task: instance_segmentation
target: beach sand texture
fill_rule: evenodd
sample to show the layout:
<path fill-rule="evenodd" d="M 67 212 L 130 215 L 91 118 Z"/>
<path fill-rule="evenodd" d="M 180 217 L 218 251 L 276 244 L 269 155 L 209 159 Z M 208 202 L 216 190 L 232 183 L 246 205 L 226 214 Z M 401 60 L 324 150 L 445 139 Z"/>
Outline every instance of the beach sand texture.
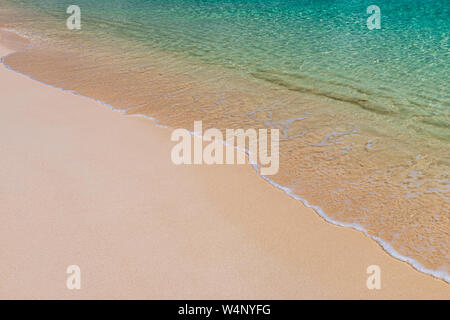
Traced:
<path fill-rule="evenodd" d="M 450 298 L 449 284 L 417 271 L 405 263 L 395 260 L 382 250 L 380 246 L 360 232 L 326 223 L 313 211 L 261 179 L 250 166 L 175 166 L 170 160 L 170 130 L 156 126 L 152 121 L 141 117 L 122 115 L 93 100 L 51 87 L 9 70 L 2 65 L 0 71 L 0 267 L 0 299 L 80 299 L 84 298 L 191 299 L 254 299 L 349 298 L 353 299 L 410 298 Z M 366 268 L 370 265 L 380 265 L 382 272 L 382 290 L 366 289 Z M 82 290 L 67 290 L 65 269 L 70 265 L 81 266 Z M 23 45 L 22 40 L 7 32 L 2 32 L 0 55 L 5 56 Z"/>

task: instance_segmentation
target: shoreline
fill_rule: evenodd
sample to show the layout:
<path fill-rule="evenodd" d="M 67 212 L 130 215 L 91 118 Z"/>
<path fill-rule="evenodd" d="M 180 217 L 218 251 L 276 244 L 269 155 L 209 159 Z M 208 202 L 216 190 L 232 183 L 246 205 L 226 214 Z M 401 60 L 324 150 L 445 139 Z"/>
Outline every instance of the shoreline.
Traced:
<path fill-rule="evenodd" d="M 423 273 L 450 284 L 450 275 L 442 271 L 427 268 L 415 259 L 399 253 L 390 243 L 379 237 L 371 235 L 368 232 L 362 225 L 355 223 L 342 222 L 331 217 L 319 206 L 315 205 L 311 205 L 307 199 L 294 193 L 291 188 L 277 183 L 269 177 L 259 173 L 257 168 L 252 165 L 253 168 L 262 179 L 266 181 L 274 187 L 283 191 L 290 197 L 300 202 L 305 206 L 312 209 L 326 222 L 334 225 L 353 229 L 360 232 L 365 236 L 373 240 L 387 253 L 395 259 L 399 260 L 408 264 L 416 270 Z M 158 126 L 165 128 L 171 128 L 171 126 L 159 124 L 157 118 L 143 114 L 137 113 L 131 114 L 127 114 L 127 109 L 123 109 L 117 108 L 110 104 L 99 99 L 81 94 L 75 91 L 56 86 L 36 79 L 32 76 L 10 67 L 4 60 L 8 56 L 27 49 L 27 46 L 20 50 L 12 52 L 7 55 L 0 58 L 0 62 L 9 70 L 16 72 L 42 84 L 67 92 L 83 97 L 87 98 L 106 106 L 113 111 L 118 112 L 123 115 L 142 117 L 153 121 Z M 0 33 L 2 29 L 18 36 L 30 44 L 31 40 L 17 31 L 18 30 L 0 28 Z M 248 158 L 249 150 L 242 150 Z M 226 141 L 222 141 L 223 146 L 227 146 Z M 194 135 L 194 131 L 190 131 L 190 135 Z"/>
<path fill-rule="evenodd" d="M 434 239 L 446 238 L 440 227 L 434 228 L 434 220 L 444 216 L 443 227 L 449 223 L 445 217 L 445 203 L 441 202 L 441 188 L 428 192 L 434 185 L 431 181 L 440 181 L 437 185 L 443 184 L 445 179 L 435 180 L 446 171 L 439 170 L 439 166 L 430 166 L 430 171 L 426 170 L 428 163 L 437 159 L 406 152 L 390 152 L 392 146 L 388 135 L 375 140 L 374 146 L 370 135 L 363 134 L 360 129 L 345 130 L 347 119 L 339 110 L 331 112 L 333 118 L 339 114 L 345 123 L 335 127 L 333 122 L 325 121 L 309 115 L 291 123 L 291 115 L 278 114 L 272 122 L 272 111 L 258 111 L 259 107 L 253 111 L 245 113 L 260 104 L 250 99 L 250 103 L 244 103 L 248 108 L 243 108 L 243 117 L 235 122 L 254 128 L 270 120 L 269 126 L 281 128 L 286 135 L 303 130 L 297 139 L 286 138 L 281 145 L 282 165 L 278 176 L 271 177 L 272 185 L 289 187 L 297 200 L 314 204 L 317 212 L 328 222 L 361 230 L 361 224 L 370 234 L 381 238 L 371 237 L 393 256 L 413 265 L 416 269 L 441 279 L 448 279 L 447 261 L 443 253 L 446 249 L 444 240 L 435 243 Z M 221 97 L 214 105 L 207 104 L 219 98 L 203 100 L 209 90 L 190 95 L 206 85 L 183 87 L 183 83 L 191 77 L 189 71 L 181 68 L 182 80 L 170 76 L 162 81 L 161 65 L 149 74 L 138 72 L 122 77 L 126 68 L 108 74 L 108 68 L 89 73 L 89 77 L 83 76 L 95 59 L 81 59 L 82 53 L 66 55 L 64 50 L 53 50 L 51 45 L 44 45 L 44 50 L 37 49 L 43 44 L 32 35 L 33 45 L 30 49 L 6 59 L 8 65 L 26 75 L 43 83 L 87 97 L 92 97 L 114 110 L 121 109 L 126 114 L 145 115 L 149 118 L 174 127 L 189 128 L 194 120 L 215 121 L 216 127 L 222 129 L 234 126 L 233 117 L 241 108 L 228 112 L 228 108 L 246 101 L 245 96 L 235 95 L 233 99 L 216 109 L 222 103 L 227 91 L 220 92 Z M 304 103 L 309 109 L 313 108 L 320 114 L 319 105 Z M 414 172 L 423 170 L 426 178 L 416 177 Z M 178 90 L 182 87 L 185 94 L 170 93 Z M 72 67 L 64 61 L 77 61 Z M 363 121 L 363 126 L 373 127 L 375 123 L 369 124 Z M 192 84 L 213 82 L 191 81 Z M 169 70 L 172 63 L 163 63 Z M 191 98 L 196 102 L 189 109 Z M 64 79 L 66 74 L 70 74 L 69 81 Z M 82 69 L 73 66 L 84 65 Z M 147 95 L 138 92 L 152 92 Z M 392 153 L 397 157 L 388 158 Z M 427 150 L 420 150 L 425 155 Z M 349 222 L 343 224 L 336 221 Z"/>
<path fill-rule="evenodd" d="M 241 184 L 248 185 L 248 186 L 253 187 L 253 183 L 257 183 L 256 189 L 260 189 L 261 188 L 265 190 L 267 189 L 268 190 L 264 192 L 266 192 L 270 195 L 272 194 L 276 195 L 277 200 L 277 202 L 279 198 L 284 199 L 286 199 L 279 203 L 282 204 L 283 209 L 285 204 L 284 201 L 289 202 L 287 201 L 293 202 L 296 204 L 291 204 L 288 206 L 293 206 L 296 208 L 294 214 L 299 215 L 290 218 L 294 219 L 297 223 L 301 222 L 296 220 L 301 220 L 301 213 L 306 212 L 310 212 L 307 214 L 315 214 L 314 218 L 311 217 L 312 220 L 316 219 L 317 220 L 316 224 L 324 224 L 329 225 L 332 229 L 339 230 L 341 230 L 339 232 L 345 233 L 350 232 L 347 234 L 352 234 L 351 232 L 357 233 L 357 235 L 353 234 L 353 236 L 358 237 L 365 238 L 365 240 L 360 240 L 366 244 L 367 246 L 367 241 L 369 241 L 373 243 L 372 248 L 369 250 L 380 251 L 383 253 L 378 252 L 376 255 L 383 255 L 387 256 L 385 258 L 391 259 L 393 260 L 392 265 L 400 264 L 405 268 L 409 270 L 414 273 L 418 273 L 417 271 L 413 270 L 410 266 L 406 265 L 401 262 L 397 261 L 392 257 L 390 256 L 380 248 L 378 244 L 376 243 L 371 239 L 367 238 L 359 232 L 357 232 L 354 230 L 350 230 L 346 228 L 345 230 L 337 226 L 324 223 L 323 218 L 322 216 L 322 220 L 319 216 L 319 214 L 312 210 L 307 208 L 300 203 L 298 203 L 298 200 L 295 200 L 287 196 L 283 192 L 279 192 L 282 190 L 277 190 L 266 184 L 265 182 L 261 181 L 260 177 L 256 175 L 256 177 L 253 170 L 248 170 L 248 168 L 243 168 L 239 167 L 233 168 L 220 168 L 216 166 L 211 166 L 213 167 L 205 168 L 204 166 L 197 168 L 182 168 L 181 171 L 191 171 L 196 173 L 197 174 L 198 172 L 207 171 L 207 172 L 216 170 L 220 172 L 226 171 L 228 175 L 230 173 L 227 171 L 235 172 L 239 171 L 239 175 L 242 175 L 243 170 L 245 170 L 245 174 L 244 175 L 253 181 L 255 178 L 259 180 L 248 184 L 248 182 L 246 181 L 241 181 L 240 185 Z M 93 105 L 98 104 L 99 101 L 95 99 L 89 98 L 84 97 L 79 95 L 72 95 L 70 91 L 66 90 L 63 90 L 59 95 L 63 94 L 65 96 L 63 101 L 68 100 L 77 100 L 77 102 L 77 103 L 83 101 L 82 103 L 85 104 Z M 134 120 L 113 120 L 117 122 L 117 123 L 122 122 L 132 122 L 137 124 L 141 127 L 140 129 L 145 131 L 148 130 L 151 132 L 156 130 L 161 130 L 156 128 L 157 127 L 152 124 L 153 125 L 149 125 L 147 120 L 144 124 L 141 120 L 143 120 L 144 119 L 139 120 L 140 117 L 121 117 L 121 115 L 117 115 L 123 119 L 127 118 L 128 119 L 137 119 L 136 121 Z M 163 144 L 169 145 L 162 148 L 168 149 L 166 148 L 170 145 L 170 141 L 169 134 L 165 129 L 160 129 L 164 131 L 164 133 L 161 132 L 157 134 L 164 137 L 163 139 L 168 141 L 164 141 Z M 364 292 L 364 290 L 368 292 L 365 293 L 370 297 L 374 298 L 378 298 L 377 295 L 378 294 L 382 295 L 383 291 L 377 292 L 378 293 L 371 292 L 366 288 L 362 288 L 364 289 L 362 291 L 358 290 L 357 291 L 361 296 Z M 441 291 L 442 297 L 448 296 L 449 292 L 448 287 L 444 287 L 448 284 L 442 283 Z M 221 179 L 218 180 L 222 181 L 226 181 L 235 186 L 240 184 L 228 178 L 227 180 L 227 175 L 221 175 Z M 433 286 L 432 283 L 436 283 L 435 282 L 439 283 L 442 281 L 432 278 L 424 281 L 428 283 Z M 40 88 L 42 86 L 46 86 L 48 87 L 48 85 L 42 83 L 43 82 L 38 82 L 37 81 L 35 85 L 29 84 L 26 85 L 28 86 L 35 87 L 39 84 Z M 276 221 L 277 216 L 271 217 L 269 219 L 269 217 L 265 215 L 265 218 L 271 221 L 270 225 L 274 224 L 274 222 L 270 220 L 275 220 Z M 51 110 L 53 112 L 58 111 L 53 109 L 55 109 L 55 105 L 50 106 L 52 107 L 47 107 L 47 111 Z M 110 111 L 103 109 L 103 111 L 97 110 L 94 112 L 105 114 Z M 99 121 L 99 123 L 103 123 L 107 121 L 106 119 L 104 120 L 98 117 L 97 116 L 96 121 Z M 366 277 L 365 273 L 365 269 L 363 269 L 359 271 L 361 271 L 361 275 L 359 275 L 363 278 Z M 214 206 L 211 208 L 213 212 L 214 210 L 223 211 L 223 208 L 217 208 Z M 88 157 L 89 157 L 92 150 L 89 149 L 84 155 Z M 299 257 L 290 257 L 289 259 L 289 254 L 285 257 L 287 260 L 292 259 L 296 260 L 295 259 Z M 402 293 L 408 296 L 408 294 L 412 295 L 412 292 L 410 292 L 405 289 L 406 290 Z M 255 212 L 247 212 L 251 217 L 253 214 L 253 219 L 255 219 Z M 321 282 L 321 277 L 316 275 L 315 279 L 319 282 Z M 365 287 L 365 281 L 361 278 L 362 282 L 360 284 L 362 287 Z M 239 219 L 235 220 L 236 225 L 240 225 L 240 223 Z M 2 49 L 1 51 L 3 57 L 4 55 L 5 49 L 4 49 L 2 45 Z M 15 72 L 17 73 L 17 77 L 22 77 L 25 75 Z M 74 97 L 73 99 L 67 97 L 69 93 Z M 52 89 L 49 87 L 46 91 L 53 91 L 54 85 Z M 275 237 L 275 239 L 277 238 L 277 234 L 272 234 L 271 237 Z M 411 273 L 409 276 L 415 278 L 416 275 L 415 275 Z M 262 255 L 259 259 L 264 259 L 266 255 Z M 428 276 L 421 274 L 419 275 L 427 278 L 430 276 Z M 26 81 L 31 81 L 28 79 L 24 79 L 21 81 L 25 82 Z M 151 140 L 152 136 L 150 134 L 147 139 Z M 348 296 L 351 297 L 352 295 L 351 293 L 347 292 Z M 283 224 L 283 222 L 278 222 L 278 220 L 275 224 L 276 226 L 277 222 L 279 224 Z M 176 167 L 169 163 L 165 165 L 171 166 Z M 308 296 L 306 292 L 303 292 L 304 296 Z M 316 292 L 315 289 L 311 289 L 311 292 Z M 106 124 L 105 128 L 112 124 L 111 123 L 110 124 Z M 131 132 L 127 133 L 134 137 L 134 136 Z M 170 162 L 171 161 L 166 160 L 171 158 L 170 157 L 165 160 L 166 162 Z M 155 187 L 150 183 L 149 181 L 150 187 Z M 230 215 L 236 215 L 236 212 L 234 212 Z M 359 297 L 358 293 L 353 297 Z M 252 229 L 253 228 L 249 226 L 245 227 L 248 228 Z M 179 228 L 183 229 L 183 226 L 179 226 Z M 315 244 L 319 246 L 319 251 L 320 249 L 320 244 Z M 378 249 L 374 250 L 374 245 Z M 87 99 L 91 99 L 91 101 L 86 101 L 84 100 L 89 100 Z M 65 117 L 62 114 L 58 116 Z M 232 197 L 231 197 L 228 199 L 236 199 Z M 313 231 L 309 230 L 310 233 L 313 233 Z M 109 107 L 114 110 L 114 108 L 110 106 Z M 78 125 L 76 124 L 70 124 L 76 126 Z M 251 210 L 251 208 L 247 208 L 247 210 Z M 418 274 L 416 278 L 420 278 Z M 440 285 L 436 285 L 438 289 Z M 84 116 L 89 117 L 89 114 Z M 129 130 L 134 132 L 134 129 Z M 161 144 L 161 141 L 159 141 L 158 144 Z M 327 228 L 328 227 L 322 226 L 323 228 Z M 0 292 L 0 295 L 5 295 Z M 107 117 L 105 118 L 111 118 L 111 116 Z M 171 168 L 171 170 L 175 170 L 174 168 Z M 323 291 L 323 287 L 322 289 L 318 291 Z M 342 288 L 341 288 L 340 290 L 346 290 Z M 323 269 L 324 265 L 320 268 Z M 329 278 L 329 274 L 328 277 L 326 276 L 325 278 Z M 74 112 L 77 110 L 71 110 Z M 181 169 L 177 168 L 177 171 Z M 257 194 L 253 196 L 258 196 L 258 194 Z M 251 231 L 255 232 L 255 229 Z M 291 290 L 296 288 L 290 288 Z M 390 292 L 391 295 L 394 292 Z M 132 128 L 131 124 L 129 127 Z M 401 270 L 400 265 L 398 266 Z M 78 99 L 79 99 L 81 100 L 79 102 Z M 94 111 L 92 110 L 91 114 Z M 154 128 L 150 128 L 150 127 L 154 127 Z M 190 186 L 192 187 L 192 183 Z M 262 210 L 265 208 L 261 208 Z M 236 217 L 234 218 L 238 218 L 240 217 Z M 261 236 L 260 234 L 257 236 Z M 293 236 L 295 235 L 291 235 L 289 236 Z M 173 195 L 170 196 L 174 197 Z M 326 264 L 325 267 L 327 267 Z M 384 270 L 384 268 L 381 269 Z M 408 278 L 408 276 L 405 277 Z M 6 71 L 9 72 L 11 71 Z M 274 212 L 269 212 L 272 213 Z M 200 231 L 201 233 L 201 228 Z"/>

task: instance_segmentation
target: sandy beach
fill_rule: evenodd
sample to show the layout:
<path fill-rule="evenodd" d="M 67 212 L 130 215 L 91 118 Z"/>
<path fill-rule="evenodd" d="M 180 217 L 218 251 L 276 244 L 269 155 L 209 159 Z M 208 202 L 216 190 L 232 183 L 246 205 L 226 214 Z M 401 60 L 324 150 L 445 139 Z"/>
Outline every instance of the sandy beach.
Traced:
<path fill-rule="evenodd" d="M 40 83 L 0 65 L 0 299 L 307 299 L 370 299 L 403 298 L 450 299 L 450 286 L 444 282 L 416 271 L 410 266 L 391 257 L 376 243 L 359 232 L 327 223 L 313 211 L 266 182 L 249 166 L 175 166 L 170 159 L 171 148 L 170 129 L 159 127 L 151 120 L 135 116 L 125 116 L 93 100 Z M 82 290 L 67 290 L 66 285 L 66 267 L 77 264 L 81 269 Z M 2 32 L 0 57 L 22 48 L 24 42 L 10 33 Z M 382 290 L 368 290 L 366 268 L 375 264 L 381 267 Z"/>

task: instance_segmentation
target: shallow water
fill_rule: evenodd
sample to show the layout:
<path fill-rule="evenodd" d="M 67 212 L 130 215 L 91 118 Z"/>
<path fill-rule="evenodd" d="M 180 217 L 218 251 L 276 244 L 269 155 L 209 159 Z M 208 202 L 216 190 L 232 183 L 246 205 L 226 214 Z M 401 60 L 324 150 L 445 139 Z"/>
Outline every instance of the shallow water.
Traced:
<path fill-rule="evenodd" d="M 77 0 L 82 12 L 82 31 L 68 31 L 65 24 L 66 8 L 72 2 L 63 0 L 19 1 L 7 0 L 0 8 L 0 25 L 17 29 L 35 38 L 29 50 L 7 57 L 7 64 L 42 81 L 102 100 L 118 108 L 155 117 L 160 123 L 191 128 L 194 120 L 203 120 L 204 127 L 233 128 L 267 127 L 281 129 L 280 171 L 271 181 L 289 189 L 292 194 L 305 199 L 330 220 L 365 229 L 369 235 L 390 246 L 386 250 L 414 260 L 415 267 L 448 280 L 449 260 L 450 134 L 449 47 L 450 13 L 447 1 L 378 1 L 382 19 L 380 30 L 368 30 L 366 25 L 368 1 L 197 1 L 191 0 L 137 1 Z"/>

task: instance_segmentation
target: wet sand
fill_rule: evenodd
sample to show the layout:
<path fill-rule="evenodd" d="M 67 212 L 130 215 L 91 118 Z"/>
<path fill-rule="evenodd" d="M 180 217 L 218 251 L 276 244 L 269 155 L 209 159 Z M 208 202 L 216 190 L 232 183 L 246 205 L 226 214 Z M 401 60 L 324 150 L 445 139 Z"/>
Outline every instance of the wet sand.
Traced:
<path fill-rule="evenodd" d="M 51 87 L 9 70 L 2 65 L 0 69 L 0 220 L 0 299 L 98 299 L 102 298 L 147 299 L 315 299 L 450 298 L 450 286 L 444 282 L 419 272 L 390 256 L 376 243 L 359 232 L 327 223 L 313 211 L 261 179 L 250 166 L 175 166 L 170 159 L 171 148 L 170 129 L 158 127 L 151 120 L 134 116 L 124 116 L 93 100 Z M 366 267 L 377 264 L 381 268 L 382 290 L 368 290 L 366 286 Z M 81 290 L 67 290 L 66 285 L 66 267 L 77 264 L 81 269 Z M 0 45 L 0 56 L 5 55 L 21 47 L 23 42 L 3 33 Z"/>

